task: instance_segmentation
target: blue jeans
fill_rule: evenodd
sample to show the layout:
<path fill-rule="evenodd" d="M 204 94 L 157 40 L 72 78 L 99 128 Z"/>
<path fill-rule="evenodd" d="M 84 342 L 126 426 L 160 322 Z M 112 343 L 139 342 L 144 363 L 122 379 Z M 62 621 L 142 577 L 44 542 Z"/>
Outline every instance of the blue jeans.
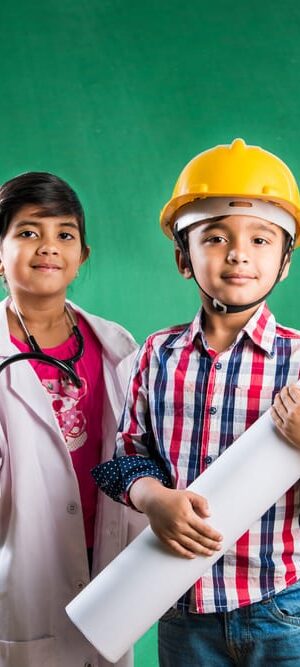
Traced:
<path fill-rule="evenodd" d="M 192 614 L 171 608 L 161 619 L 158 626 L 159 658 L 160 667 L 279 667 L 300 667 L 300 581 L 267 600 L 229 612 L 208 614 Z"/>

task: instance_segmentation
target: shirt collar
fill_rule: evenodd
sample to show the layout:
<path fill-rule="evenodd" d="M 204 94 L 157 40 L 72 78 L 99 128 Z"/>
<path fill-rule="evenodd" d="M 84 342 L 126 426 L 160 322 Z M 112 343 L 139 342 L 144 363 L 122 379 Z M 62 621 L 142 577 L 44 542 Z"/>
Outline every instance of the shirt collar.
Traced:
<path fill-rule="evenodd" d="M 246 333 L 252 341 L 262 349 L 269 355 L 272 356 L 274 352 L 274 348 L 276 331 L 276 322 L 274 317 L 270 312 L 267 305 L 264 301 L 239 333 L 237 337 L 237 342 Z M 194 343 L 196 336 L 200 337 L 206 348 L 205 337 L 202 325 L 202 321 L 203 307 L 197 313 L 193 321 L 188 325 L 167 346 L 173 348 L 182 348 L 190 345 Z"/>
<path fill-rule="evenodd" d="M 276 331 L 276 323 L 274 315 L 270 311 L 265 301 L 263 302 L 251 318 L 246 324 L 243 330 L 252 340 L 257 345 L 263 349 L 268 355 L 273 356 L 274 350 Z"/>

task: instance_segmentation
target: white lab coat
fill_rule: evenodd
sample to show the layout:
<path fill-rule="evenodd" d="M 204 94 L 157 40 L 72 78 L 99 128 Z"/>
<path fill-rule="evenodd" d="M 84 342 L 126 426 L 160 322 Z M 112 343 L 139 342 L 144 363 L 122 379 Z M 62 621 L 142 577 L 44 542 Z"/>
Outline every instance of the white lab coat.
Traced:
<path fill-rule="evenodd" d="M 83 520 L 78 485 L 70 456 L 44 389 L 29 362 L 23 361 L 11 365 L 0 374 L 0 667 L 103 667 L 110 664 L 100 657 L 68 618 L 64 608 L 89 580 Z M 119 325 L 87 313 L 73 305 L 87 320 L 102 344 L 105 385 L 102 432 L 103 436 L 102 461 L 112 456 L 118 419 L 121 412 L 130 370 L 137 346 L 131 336 Z M 94 575 L 113 558 L 144 525 L 144 518 L 130 509 L 113 502 L 99 491 L 95 536 L 93 571 Z M 10 340 L 6 314 L 7 298 L 0 303 L 0 362 L 18 351 Z M 117 665 L 127 667 L 132 664 L 132 656 L 127 654 Z"/>

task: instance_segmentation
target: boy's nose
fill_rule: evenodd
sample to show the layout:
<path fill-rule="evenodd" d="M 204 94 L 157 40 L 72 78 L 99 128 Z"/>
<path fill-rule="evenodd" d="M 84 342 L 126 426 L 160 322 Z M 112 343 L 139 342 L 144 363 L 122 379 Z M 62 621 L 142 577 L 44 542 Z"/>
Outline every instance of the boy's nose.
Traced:
<path fill-rule="evenodd" d="M 228 253 L 227 257 L 227 261 L 232 264 L 248 262 L 248 258 L 246 252 L 244 251 L 240 248 L 232 248 Z"/>

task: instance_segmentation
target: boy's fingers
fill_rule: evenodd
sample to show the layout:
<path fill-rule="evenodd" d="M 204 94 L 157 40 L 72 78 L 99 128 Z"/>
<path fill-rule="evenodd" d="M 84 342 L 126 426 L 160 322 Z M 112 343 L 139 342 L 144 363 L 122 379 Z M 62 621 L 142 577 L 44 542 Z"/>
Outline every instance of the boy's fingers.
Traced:
<path fill-rule="evenodd" d="M 283 401 L 285 401 L 284 400 L 281 394 L 277 394 L 275 398 L 274 403 L 272 407 L 272 414 L 276 413 L 276 414 L 282 421 L 282 423 L 287 415 L 287 409 Z"/>
<path fill-rule="evenodd" d="M 212 556 L 215 552 L 220 550 L 220 544 L 216 544 L 216 543 L 209 540 L 204 540 L 200 542 L 191 538 L 187 536 L 181 536 L 178 542 L 184 549 L 195 554 L 201 554 L 207 556 Z"/>
<path fill-rule="evenodd" d="M 275 397 L 274 402 L 274 406 L 279 410 L 281 405 L 285 411 L 287 411 L 292 408 L 296 404 L 300 404 L 300 388 L 294 384 L 289 386 L 284 387 Z"/>
<path fill-rule="evenodd" d="M 195 535 L 199 537 L 196 539 L 203 537 L 216 541 L 222 540 L 222 536 L 219 531 L 214 528 L 204 521 L 200 519 L 195 515 L 190 521 L 189 524 L 191 529 L 193 530 Z"/>
<path fill-rule="evenodd" d="M 276 395 L 274 403 L 276 409 L 281 411 L 287 412 L 286 404 L 289 400 L 289 396 L 286 387 L 284 391 L 283 389 L 279 394 Z"/>
<path fill-rule="evenodd" d="M 211 550 L 198 544 L 188 540 L 179 542 L 175 540 L 169 540 L 165 543 L 169 548 L 177 554 L 184 557 L 191 559 L 195 558 L 197 555 L 210 556 L 215 552 Z"/>
<path fill-rule="evenodd" d="M 197 545 L 200 545 L 207 548 L 207 549 L 215 551 L 215 550 L 219 550 L 221 547 L 221 538 L 217 539 L 212 539 L 198 533 L 191 533 L 184 537 L 192 542 Z"/>
<path fill-rule="evenodd" d="M 283 420 L 281 419 L 274 406 L 271 409 L 271 416 L 274 422 L 279 429 L 282 424 L 283 424 Z"/>
<path fill-rule="evenodd" d="M 300 387 L 294 384 L 293 384 L 288 387 L 288 392 L 291 399 L 295 404 L 300 403 Z"/>
<path fill-rule="evenodd" d="M 186 558 L 193 559 L 195 558 L 196 554 L 192 551 L 186 548 L 174 540 L 169 540 L 165 542 L 166 546 L 178 555 Z"/>
<path fill-rule="evenodd" d="M 208 503 L 207 499 L 194 493 L 190 493 L 189 496 L 190 501 L 195 512 L 196 512 L 201 516 L 206 516 L 206 517 L 210 516 L 209 504 Z"/>

